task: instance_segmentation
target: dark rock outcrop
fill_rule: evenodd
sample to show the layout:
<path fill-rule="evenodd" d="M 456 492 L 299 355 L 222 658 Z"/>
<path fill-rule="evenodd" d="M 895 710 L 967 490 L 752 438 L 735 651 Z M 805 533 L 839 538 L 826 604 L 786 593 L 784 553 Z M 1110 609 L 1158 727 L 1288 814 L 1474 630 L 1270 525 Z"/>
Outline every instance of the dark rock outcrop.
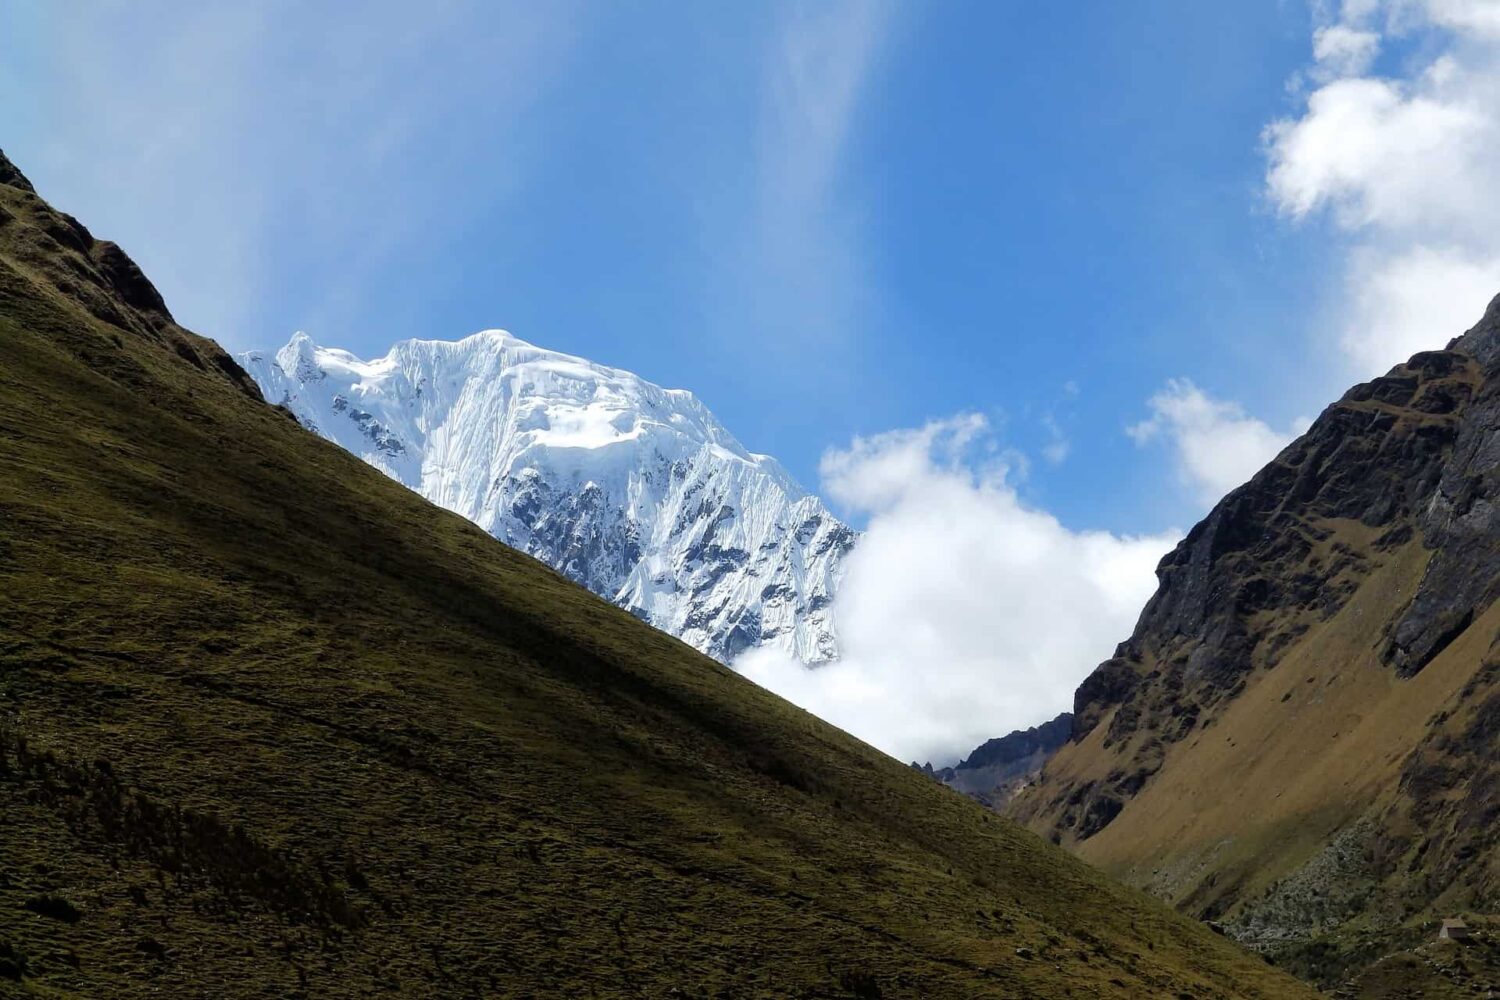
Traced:
<path fill-rule="evenodd" d="M 34 193 L 34 188 L 16 166 L 0 150 L 0 185 L 10 186 L 23 191 Z"/>
<path fill-rule="evenodd" d="M 1069 739 L 1073 718 L 1071 713 L 1062 713 L 1046 723 L 990 740 L 976 748 L 957 768 L 964 770 L 1010 765 L 1039 753 L 1050 754 Z"/>

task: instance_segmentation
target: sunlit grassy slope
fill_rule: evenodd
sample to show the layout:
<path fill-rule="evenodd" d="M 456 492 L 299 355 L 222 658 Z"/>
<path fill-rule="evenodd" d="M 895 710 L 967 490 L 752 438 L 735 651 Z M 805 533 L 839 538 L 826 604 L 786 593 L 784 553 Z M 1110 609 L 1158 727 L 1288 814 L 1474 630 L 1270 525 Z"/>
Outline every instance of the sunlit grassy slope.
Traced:
<path fill-rule="evenodd" d="M 731 673 L 393 483 L 256 398 L 217 346 L 178 329 L 124 256 L 47 207 L 0 157 L 0 990 L 45 997 L 479 995 L 550 997 L 1299 997 L 1304 988 L 1203 928 Z"/>

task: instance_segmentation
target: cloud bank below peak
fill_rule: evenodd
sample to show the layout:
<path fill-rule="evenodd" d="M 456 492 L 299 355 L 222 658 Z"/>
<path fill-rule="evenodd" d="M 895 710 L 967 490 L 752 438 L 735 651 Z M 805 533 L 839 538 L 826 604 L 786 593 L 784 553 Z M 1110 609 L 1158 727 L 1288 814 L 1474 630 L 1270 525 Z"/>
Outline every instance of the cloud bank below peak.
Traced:
<path fill-rule="evenodd" d="M 744 675 L 898 758 L 952 762 L 985 739 L 1031 725 L 1070 707 L 1076 685 L 1130 632 L 1141 607 L 1156 587 L 1154 567 L 1176 540 L 1177 532 L 1142 537 L 1070 529 L 1046 512 L 1025 504 L 1010 481 L 1017 457 L 1000 447 L 985 417 L 967 414 L 860 439 L 825 454 L 821 469 L 825 494 L 870 520 L 850 558 L 833 609 L 842 644 L 842 659 L 812 671 L 768 649 L 751 650 L 734 663 Z"/>

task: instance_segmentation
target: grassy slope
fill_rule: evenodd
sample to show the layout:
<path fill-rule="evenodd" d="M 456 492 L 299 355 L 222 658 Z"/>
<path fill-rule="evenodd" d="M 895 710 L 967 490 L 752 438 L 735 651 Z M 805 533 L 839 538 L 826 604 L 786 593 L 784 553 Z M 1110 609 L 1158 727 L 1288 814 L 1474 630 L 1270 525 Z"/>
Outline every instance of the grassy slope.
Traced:
<path fill-rule="evenodd" d="M 34 194 L 0 183 L 0 802 L 0 985 L 40 996 L 476 994 L 555 996 L 1297 996 L 1302 988 L 1229 943 L 738 677 L 398 486 L 244 392 L 213 365 L 217 349 L 136 308 L 105 324 L 74 304 L 109 314 L 87 253 L 54 243 L 56 218 Z"/>

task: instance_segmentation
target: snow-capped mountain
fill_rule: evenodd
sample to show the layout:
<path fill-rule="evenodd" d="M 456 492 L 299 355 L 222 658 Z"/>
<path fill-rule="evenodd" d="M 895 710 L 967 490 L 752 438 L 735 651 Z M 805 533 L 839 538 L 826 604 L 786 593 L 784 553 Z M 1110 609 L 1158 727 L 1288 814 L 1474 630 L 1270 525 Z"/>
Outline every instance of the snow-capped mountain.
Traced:
<path fill-rule="evenodd" d="M 396 344 L 384 358 L 366 362 L 343 350 L 320 347 L 302 332 L 276 353 L 248 352 L 239 358 L 271 403 L 285 405 L 302 423 L 442 506 L 464 515 L 498 538 L 534 556 L 657 627 L 726 662 L 751 645 L 772 644 L 811 664 L 837 658 L 838 647 L 828 607 L 855 534 L 793 480 L 773 458 L 748 452 L 689 391 L 661 389 L 631 373 L 533 346 L 497 329 L 452 342 L 411 340 Z"/>

